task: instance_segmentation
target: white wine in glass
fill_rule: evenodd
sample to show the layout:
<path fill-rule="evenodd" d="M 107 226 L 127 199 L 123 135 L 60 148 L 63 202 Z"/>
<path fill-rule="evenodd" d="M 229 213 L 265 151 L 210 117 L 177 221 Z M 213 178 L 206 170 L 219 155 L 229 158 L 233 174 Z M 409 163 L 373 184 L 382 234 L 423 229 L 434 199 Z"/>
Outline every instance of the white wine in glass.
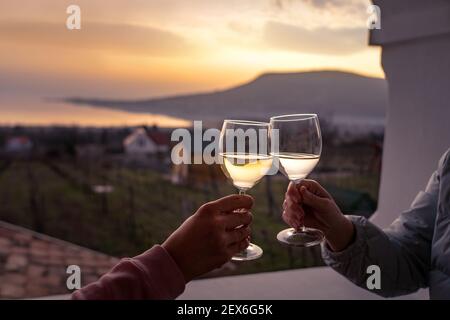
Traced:
<path fill-rule="evenodd" d="M 277 155 L 284 174 L 287 176 L 290 181 L 300 181 L 306 177 L 316 166 L 320 158 L 319 156 L 311 154 L 307 154 L 285 153 L 281 152 L 277 154 Z"/>
<path fill-rule="evenodd" d="M 219 146 L 219 154 L 221 167 L 225 175 L 239 191 L 239 194 L 244 194 L 264 177 L 268 173 L 272 166 L 272 157 L 269 152 L 269 134 L 269 123 L 251 121 L 237 120 L 225 120 L 221 132 Z M 250 245 L 243 251 L 233 256 L 232 260 L 239 261 L 244 261 L 257 259 L 263 254 L 263 250 L 257 245 L 250 243 Z"/>
<path fill-rule="evenodd" d="M 280 171 L 291 181 L 296 184 L 300 183 L 315 167 L 319 161 L 322 148 L 322 138 L 318 118 L 316 114 L 295 114 L 293 115 L 278 116 L 270 118 L 270 134 L 275 136 L 274 131 L 277 130 L 278 143 L 277 150 L 272 150 L 271 154 L 278 159 L 280 167 Z M 277 238 L 280 242 L 293 246 L 302 247 L 307 247 L 319 244 L 323 241 L 324 237 L 323 233 L 318 229 L 302 227 L 297 230 L 293 228 L 285 229 L 278 233 Z"/>
<path fill-rule="evenodd" d="M 270 169 L 272 165 L 272 157 L 268 155 L 250 154 L 240 153 L 220 153 L 219 155 L 222 159 L 221 163 L 222 169 L 226 176 L 231 180 L 233 185 L 239 189 L 245 191 L 251 188 L 265 176 L 265 175 Z"/>

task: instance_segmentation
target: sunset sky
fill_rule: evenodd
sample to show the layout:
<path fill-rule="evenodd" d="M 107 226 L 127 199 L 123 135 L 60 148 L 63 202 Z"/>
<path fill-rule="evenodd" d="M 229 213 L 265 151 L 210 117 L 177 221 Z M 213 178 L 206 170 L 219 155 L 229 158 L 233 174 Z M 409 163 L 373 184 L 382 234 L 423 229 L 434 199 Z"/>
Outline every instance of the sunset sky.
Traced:
<path fill-rule="evenodd" d="M 380 48 L 368 47 L 366 26 L 368 0 L 193 0 L 138 0 L 118 1 L 80 0 L 76 1 L 50 0 L 5 0 L 0 3 L 0 95 L 9 99 L 16 96 L 51 97 L 72 96 L 122 98 L 138 98 L 221 89 L 248 81 L 266 71 L 294 71 L 332 69 L 351 71 L 370 76 L 383 77 L 380 61 Z M 74 3 L 81 7 L 82 30 L 70 31 L 66 29 L 66 7 Z"/>

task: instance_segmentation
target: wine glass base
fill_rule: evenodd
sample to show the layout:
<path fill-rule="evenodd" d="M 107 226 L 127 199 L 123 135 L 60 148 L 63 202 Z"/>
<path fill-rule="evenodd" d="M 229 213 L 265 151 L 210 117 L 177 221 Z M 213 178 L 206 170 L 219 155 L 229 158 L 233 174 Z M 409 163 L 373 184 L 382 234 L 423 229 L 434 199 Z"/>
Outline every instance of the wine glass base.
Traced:
<path fill-rule="evenodd" d="M 248 247 L 243 251 L 233 256 L 231 260 L 234 261 L 246 261 L 253 260 L 257 259 L 261 257 L 263 253 L 263 250 L 258 246 L 254 244 L 250 243 Z"/>
<path fill-rule="evenodd" d="M 324 239 L 324 235 L 320 230 L 311 228 L 306 228 L 298 230 L 298 231 L 292 228 L 286 229 L 278 233 L 277 237 L 278 241 L 284 244 L 297 247 L 309 247 L 317 245 L 321 243 Z"/>

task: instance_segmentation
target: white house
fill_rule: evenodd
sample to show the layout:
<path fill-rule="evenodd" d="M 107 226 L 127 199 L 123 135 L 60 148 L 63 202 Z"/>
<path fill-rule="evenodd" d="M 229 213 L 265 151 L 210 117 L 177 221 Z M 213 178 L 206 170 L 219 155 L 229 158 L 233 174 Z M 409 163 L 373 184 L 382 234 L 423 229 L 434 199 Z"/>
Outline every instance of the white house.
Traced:
<path fill-rule="evenodd" d="M 202 180 L 202 177 L 207 180 L 216 168 L 213 168 L 215 161 L 215 155 L 211 155 L 210 153 L 204 153 L 205 148 L 212 142 L 207 141 L 203 141 L 199 144 L 195 143 L 193 138 L 187 140 L 183 140 L 174 146 L 171 151 L 171 155 L 183 160 L 183 163 L 174 163 L 172 166 L 170 179 L 173 184 L 181 184 L 186 183 L 189 179 L 194 180 Z M 219 177 L 223 176 L 221 171 Z"/>
<path fill-rule="evenodd" d="M 155 132 L 149 133 L 143 128 L 139 128 L 134 130 L 131 134 L 124 139 L 123 144 L 124 150 L 127 155 L 136 156 L 143 156 L 156 154 L 159 152 L 166 152 L 169 147 L 162 135 Z"/>
<path fill-rule="evenodd" d="M 15 136 L 7 139 L 5 146 L 5 151 L 8 153 L 26 153 L 30 152 L 33 146 L 33 144 L 31 140 L 26 136 Z"/>

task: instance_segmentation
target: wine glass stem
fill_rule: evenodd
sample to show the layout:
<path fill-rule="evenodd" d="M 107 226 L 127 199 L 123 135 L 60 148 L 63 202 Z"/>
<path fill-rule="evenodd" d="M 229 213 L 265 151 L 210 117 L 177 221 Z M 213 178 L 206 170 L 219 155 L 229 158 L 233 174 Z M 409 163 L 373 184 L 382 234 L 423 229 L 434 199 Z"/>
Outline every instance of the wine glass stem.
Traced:
<path fill-rule="evenodd" d="M 239 195 L 245 195 L 246 193 L 246 191 L 242 189 L 239 189 Z M 246 248 L 240 253 L 244 256 L 246 256 L 247 252 L 247 248 Z"/>
<path fill-rule="evenodd" d="M 302 224 L 299 229 L 295 230 L 295 232 L 300 232 L 298 231 L 305 232 L 306 230 L 306 228 L 304 224 L 302 222 Z M 301 184 L 300 183 L 303 179 L 304 178 L 300 178 L 300 179 L 293 181 L 295 185 Z"/>

